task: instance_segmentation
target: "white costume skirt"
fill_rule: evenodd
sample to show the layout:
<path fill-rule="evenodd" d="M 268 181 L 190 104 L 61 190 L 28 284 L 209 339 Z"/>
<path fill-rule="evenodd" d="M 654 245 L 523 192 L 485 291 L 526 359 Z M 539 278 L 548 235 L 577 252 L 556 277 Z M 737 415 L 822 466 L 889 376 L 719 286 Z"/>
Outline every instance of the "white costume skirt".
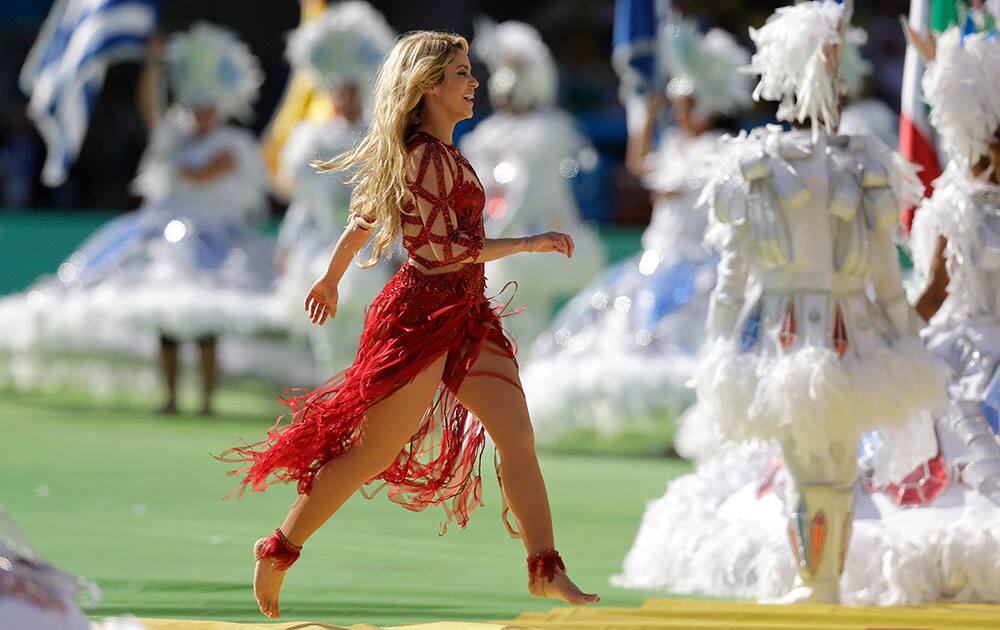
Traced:
<path fill-rule="evenodd" d="M 663 262 L 654 248 L 612 266 L 571 300 L 532 347 L 529 360 L 522 371 L 522 382 L 539 439 L 550 439 L 576 429 L 595 430 L 610 437 L 630 428 L 640 428 L 667 421 L 693 399 L 684 384 L 694 372 L 698 350 L 702 343 L 709 294 L 714 284 L 717 259 L 707 254 Z"/>
<path fill-rule="evenodd" d="M 4 331 L 0 351 L 0 380 L 20 386 L 80 384 L 99 393 L 111 390 L 146 389 L 157 381 L 155 370 L 136 370 L 155 356 L 159 335 L 182 341 L 221 336 L 223 372 L 285 379 L 285 367 L 275 373 L 276 366 L 292 364 L 274 357 L 283 356 L 276 340 L 262 357 L 258 342 L 243 344 L 236 341 L 286 332 L 286 316 L 274 292 L 276 276 L 272 243 L 254 233 L 242 220 L 190 213 L 168 201 L 119 216 L 99 229 L 59 266 L 56 275 L 41 278 L 25 291 L 0 299 L 0 326 Z"/>
<path fill-rule="evenodd" d="M 691 382 L 698 400 L 685 416 L 679 446 L 689 457 L 704 458 L 715 438 L 742 441 L 755 438 L 795 444 L 797 462 L 824 460 L 830 441 L 856 443 L 863 432 L 876 428 L 899 429 L 919 420 L 920 415 L 946 407 L 947 373 L 944 365 L 929 354 L 917 338 L 896 336 L 884 312 L 861 291 L 837 293 L 801 291 L 763 295 L 744 313 L 738 339 L 719 338 L 705 346 Z"/>
<path fill-rule="evenodd" d="M 595 231 L 585 224 L 580 224 L 576 229 L 568 230 L 576 243 L 572 259 L 556 253 L 535 254 L 524 256 L 512 256 L 488 262 L 486 266 L 486 276 L 491 293 L 498 293 L 510 282 L 516 283 L 517 287 L 511 307 L 520 311 L 517 315 L 505 319 L 505 327 L 522 347 L 527 348 L 550 323 L 555 306 L 578 292 L 600 273 L 605 263 L 604 247 Z"/>
<path fill-rule="evenodd" d="M 699 465 L 696 471 L 669 482 L 665 495 L 648 503 L 635 542 L 625 559 L 623 572 L 612 581 L 627 587 L 738 598 L 776 598 L 791 591 L 797 571 L 787 535 L 787 493 L 791 483 L 777 446 L 758 442 L 732 447 Z M 954 482 L 929 507 L 898 508 L 884 494 L 869 494 L 857 483 L 854 526 L 841 587 L 844 603 L 885 606 L 944 601 L 1000 603 L 1000 573 L 996 568 L 1000 550 L 1000 508 L 976 493 Z"/>

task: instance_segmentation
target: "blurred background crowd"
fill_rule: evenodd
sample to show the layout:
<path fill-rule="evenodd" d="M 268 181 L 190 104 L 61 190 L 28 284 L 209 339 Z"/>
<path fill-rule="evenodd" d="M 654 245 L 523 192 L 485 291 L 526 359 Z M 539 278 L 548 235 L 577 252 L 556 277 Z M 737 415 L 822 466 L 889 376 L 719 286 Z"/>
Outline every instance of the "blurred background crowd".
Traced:
<path fill-rule="evenodd" d="M 646 194 L 624 168 L 626 138 L 625 112 L 618 98 L 619 80 L 611 65 L 611 52 L 614 3 L 604 0 L 562 0 L 543 2 L 524 0 L 396 0 L 372 2 L 399 32 L 417 29 L 443 29 L 472 37 L 474 20 L 483 14 L 499 21 L 518 19 L 536 27 L 552 51 L 559 68 L 559 104 L 573 114 L 580 128 L 601 154 L 600 171 L 586 190 L 578 192 L 582 215 L 602 225 L 646 225 L 651 208 Z M 49 189 L 38 180 L 44 160 L 44 146 L 25 112 L 26 99 L 18 87 L 18 74 L 52 4 L 51 0 L 24 0 L 0 5 L 0 205 L 4 212 L 32 212 L 46 207 L 122 211 L 138 207 L 140 200 L 128 190 L 147 139 L 135 98 L 141 67 L 139 62 L 117 64 L 110 68 L 80 154 L 64 184 Z M 290 72 L 283 54 L 286 33 L 299 24 L 300 6 L 292 0 L 255 3 L 252 7 L 236 0 L 217 0 L 209 3 L 190 0 L 173 0 L 160 4 L 160 29 L 166 33 L 182 30 L 201 19 L 233 29 L 260 58 L 265 77 L 250 125 L 255 131 L 263 130 L 280 101 Z M 877 61 L 865 91 L 898 111 L 905 43 L 896 17 L 907 12 L 907 1 L 857 2 L 854 23 L 869 32 L 864 57 Z M 746 25 L 760 25 L 782 1 L 676 0 L 673 7 L 697 21 L 702 29 L 721 27 L 749 44 Z M 724 122 L 731 128 L 747 128 L 771 119 L 774 107 L 764 102 L 740 118 Z M 477 102 L 475 119 L 462 124 L 457 133 L 466 132 L 491 112 L 486 98 Z M 275 200 L 274 217 L 282 215 L 284 207 Z M 479 77 L 486 78 L 485 68 L 476 67 Z"/>
<path fill-rule="evenodd" d="M 996 288 L 1000 154 L 1000 52 L 995 33 L 1000 1 L 910 0 L 797 2 L 777 15 L 801 15 L 756 32 L 787 0 L 373 0 L 369 3 L 326 0 L 22 0 L 0 3 L 0 415 L 18 447 L 1 459 L 15 481 L 0 508 L 0 544 L 13 528 L 2 520 L 8 505 L 34 531 L 61 542 L 63 556 L 108 585 L 112 600 L 98 612 L 256 619 L 256 606 L 217 604 L 246 590 L 231 540 L 250 539 L 260 507 L 214 501 L 229 485 L 207 456 L 279 414 L 278 391 L 321 384 L 355 359 L 368 304 L 407 259 L 399 247 L 370 269 L 351 267 L 340 281 L 336 319 L 313 327 L 301 308 L 349 219 L 350 186 L 313 166 L 355 144 L 369 121 L 364 94 L 396 35 L 418 30 L 450 31 L 468 38 L 477 88 L 473 118 L 459 122 L 454 139 L 484 188 L 483 227 L 489 239 L 562 232 L 575 239 L 573 260 L 552 254 L 501 257 L 486 264 L 487 288 L 518 347 L 519 377 L 550 480 L 591 580 L 612 580 L 607 604 L 638 606 L 636 589 L 771 598 L 791 592 L 803 534 L 787 546 L 784 493 L 795 482 L 775 444 L 726 442 L 693 387 L 700 378 L 722 394 L 785 373 L 754 353 L 767 346 L 801 359 L 801 373 L 847 365 L 858 380 L 819 377 L 852 405 L 876 391 L 894 416 L 934 393 L 902 349 L 890 371 L 871 359 L 893 344 L 922 357 L 911 301 L 955 369 L 964 403 L 934 417 L 920 406 L 922 433 L 865 431 L 859 443 L 853 407 L 839 450 L 852 478 L 838 483 L 828 522 L 850 523 L 852 483 L 865 495 L 853 517 L 864 524 L 846 568 L 854 604 L 1000 600 L 993 550 L 1000 540 L 1000 380 Z M 370 622 L 349 606 L 383 590 L 387 604 L 374 621 L 406 621 L 450 610 L 452 593 L 471 594 L 456 617 L 483 619 L 482 601 L 498 602 L 493 619 L 524 608 L 490 582 L 470 593 L 466 558 L 493 563 L 494 544 L 482 535 L 451 554 L 420 547 L 401 529 L 393 534 L 417 567 L 432 552 L 444 568 L 430 582 L 407 571 L 371 572 L 366 548 L 400 549 L 338 533 L 330 557 L 355 557 L 336 592 L 310 609 Z M 817 225 L 838 227 L 832 261 L 800 240 L 778 269 L 807 258 L 858 290 L 839 292 L 806 279 L 789 290 L 736 281 L 724 244 L 726 200 L 715 192 L 734 181 L 729 197 L 752 209 L 734 225 L 765 209 L 776 234 L 780 207 L 799 209 L 816 192 Z M 133 527 L 144 559 L 93 568 L 108 517 Z M 76 68 L 71 29 L 96 48 L 130 48 L 98 78 Z M 891 518 L 918 504 L 942 524 L 940 534 L 899 535 Z M 794 101 L 799 123 L 818 125 L 786 147 L 774 125 L 733 142 L 725 136 L 779 122 L 789 130 Z M 802 389 L 760 385 L 805 428 L 817 416 L 788 393 Z M 801 309 L 788 296 L 844 293 L 857 306 Z M 820 542 L 829 571 L 841 559 L 827 598 L 835 602 L 846 555 Z M 922 205 L 913 161 L 925 185 L 940 175 L 950 152 L 977 162 L 950 165 Z M 880 478 L 880 455 L 900 444 L 905 465 Z M 740 341 L 728 364 L 712 353 L 723 332 Z M 969 335 L 948 319 L 956 311 L 985 327 Z M 372 537 L 371 519 L 346 512 L 347 526 Z M 840 243 L 865 244 L 850 273 Z M 867 257 L 891 282 L 869 288 Z M 823 362 L 813 356 L 808 329 L 823 332 Z M 189 594 L 214 582 L 213 596 L 188 608 Z M 66 139 L 89 117 L 78 156 Z M 734 397 L 734 426 L 755 406 Z M 136 567 L 155 567 L 159 584 L 135 578 Z M 190 418 L 196 382 L 200 388 L 202 422 Z M 137 7 L 143 20 L 115 22 L 122 10 Z M 180 528 L 189 539 L 147 544 Z M 916 26 L 908 51 L 900 15 Z M 845 550 L 851 528 L 830 531 Z M 802 178 L 786 163 L 809 157 Z M 828 432 L 807 431 L 833 452 Z M 974 57 L 966 39 L 994 56 Z M 768 71 L 782 89 L 762 89 Z M 302 602 L 304 578 L 288 592 Z M 823 510 L 812 523 L 827 537 Z M 155 416 L 154 389 L 167 394 Z M 881 555 L 883 576 L 867 572 Z"/>

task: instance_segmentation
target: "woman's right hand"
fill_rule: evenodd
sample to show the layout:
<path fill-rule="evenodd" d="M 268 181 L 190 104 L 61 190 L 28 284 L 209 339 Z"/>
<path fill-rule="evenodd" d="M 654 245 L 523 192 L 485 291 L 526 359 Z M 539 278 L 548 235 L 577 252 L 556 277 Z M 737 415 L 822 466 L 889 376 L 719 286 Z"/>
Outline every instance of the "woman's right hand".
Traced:
<path fill-rule="evenodd" d="M 305 300 L 304 307 L 312 324 L 323 325 L 328 318 L 334 318 L 337 310 L 338 296 L 337 282 L 324 275 L 314 284 Z"/>
<path fill-rule="evenodd" d="M 559 232 L 551 231 L 526 238 L 526 251 L 530 252 L 541 253 L 554 252 L 561 253 L 571 258 L 575 247 L 575 243 L 570 235 Z"/>

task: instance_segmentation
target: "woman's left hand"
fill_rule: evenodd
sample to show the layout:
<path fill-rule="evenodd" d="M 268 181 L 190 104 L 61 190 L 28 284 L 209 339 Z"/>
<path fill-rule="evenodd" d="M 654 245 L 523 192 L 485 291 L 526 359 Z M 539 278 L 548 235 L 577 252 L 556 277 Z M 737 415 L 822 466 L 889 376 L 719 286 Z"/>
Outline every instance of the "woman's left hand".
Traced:
<path fill-rule="evenodd" d="M 310 320 L 313 324 L 320 325 L 324 324 L 327 319 L 335 317 L 337 309 L 338 295 L 337 282 L 329 280 L 325 275 L 314 284 L 306 298 L 304 305 Z"/>
<path fill-rule="evenodd" d="M 528 252 L 543 253 L 552 252 L 561 253 L 571 258 L 575 247 L 575 243 L 570 235 L 559 232 L 552 231 L 528 237 L 526 241 L 526 248 Z"/>

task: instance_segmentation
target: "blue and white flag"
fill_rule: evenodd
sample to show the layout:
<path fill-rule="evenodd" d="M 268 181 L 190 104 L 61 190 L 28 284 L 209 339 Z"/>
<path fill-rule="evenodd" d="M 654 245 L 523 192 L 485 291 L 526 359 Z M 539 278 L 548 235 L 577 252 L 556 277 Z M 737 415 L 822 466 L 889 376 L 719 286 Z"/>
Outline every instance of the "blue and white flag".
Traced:
<path fill-rule="evenodd" d="M 27 109 L 47 146 L 47 155 L 41 179 L 48 186 L 56 186 L 64 182 L 69 168 L 77 157 L 85 136 L 92 110 L 99 94 L 107 68 L 115 62 L 128 59 L 140 59 L 144 56 L 147 40 L 156 28 L 159 0 L 57 0 L 44 24 L 20 74 L 20 88 L 30 100 Z"/>
<path fill-rule="evenodd" d="M 612 64 L 619 76 L 625 91 L 643 92 L 652 86 L 657 77 L 657 34 L 660 24 L 670 7 L 670 0 L 616 0 L 614 17 L 612 49 Z"/>

